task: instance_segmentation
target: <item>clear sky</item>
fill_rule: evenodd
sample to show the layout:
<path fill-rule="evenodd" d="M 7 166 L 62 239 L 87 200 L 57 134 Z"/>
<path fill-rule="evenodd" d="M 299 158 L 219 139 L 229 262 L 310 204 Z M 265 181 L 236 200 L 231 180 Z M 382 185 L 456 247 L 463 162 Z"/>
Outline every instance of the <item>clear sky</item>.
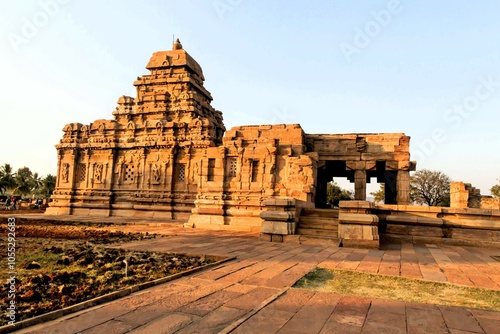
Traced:
<path fill-rule="evenodd" d="M 425 1 L 400 0 L 338 1 L 201 0 L 197 1 L 58 0 L 20 1 L 0 0 L 0 71 L 1 75 L 0 164 L 9 163 L 16 169 L 25 166 L 43 175 L 56 172 L 56 151 L 54 147 L 61 137 L 64 125 L 71 122 L 90 123 L 97 119 L 110 119 L 120 95 L 136 95 L 132 84 L 137 76 L 149 73 L 144 67 L 154 51 L 171 49 L 172 35 L 179 37 L 184 47 L 202 66 L 206 80 L 205 85 L 214 97 L 213 106 L 223 112 L 226 128 L 247 124 L 300 123 L 307 133 L 404 132 L 411 137 L 411 153 L 419 169 L 425 168 L 443 171 L 455 180 L 470 182 L 486 195 L 500 176 L 500 2 L 496 0 L 470 1 L 461 0 Z"/>

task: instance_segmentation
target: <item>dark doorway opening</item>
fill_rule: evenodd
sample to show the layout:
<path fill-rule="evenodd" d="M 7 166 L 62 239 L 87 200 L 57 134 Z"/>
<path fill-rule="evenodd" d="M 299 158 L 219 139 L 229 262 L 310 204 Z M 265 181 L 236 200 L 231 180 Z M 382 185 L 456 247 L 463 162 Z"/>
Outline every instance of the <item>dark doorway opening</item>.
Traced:
<path fill-rule="evenodd" d="M 315 204 L 316 208 L 327 208 L 331 207 L 327 203 L 327 185 L 334 177 L 347 178 L 352 183 L 354 183 L 354 171 L 346 169 L 346 161 L 342 160 L 330 160 L 325 162 L 322 166 L 318 168 L 317 174 L 316 195 Z M 385 204 L 396 204 L 397 200 L 396 186 L 397 176 L 397 171 L 386 171 L 386 161 L 377 161 L 374 169 L 368 170 L 366 172 L 366 183 L 370 183 L 371 178 L 375 178 L 377 183 L 385 183 Z"/>

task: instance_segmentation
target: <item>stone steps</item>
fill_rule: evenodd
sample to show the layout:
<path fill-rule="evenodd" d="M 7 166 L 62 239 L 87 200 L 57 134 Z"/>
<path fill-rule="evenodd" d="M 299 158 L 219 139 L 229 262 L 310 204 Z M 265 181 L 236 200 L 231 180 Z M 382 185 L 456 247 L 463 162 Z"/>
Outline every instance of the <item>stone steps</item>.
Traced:
<path fill-rule="evenodd" d="M 304 209 L 301 213 L 296 231 L 299 236 L 297 240 L 300 244 L 324 246 L 339 246 L 338 229 L 338 210 L 330 209 Z"/>
<path fill-rule="evenodd" d="M 299 225 L 300 227 L 309 228 L 316 228 L 333 229 L 337 229 L 338 223 L 338 219 L 336 218 L 325 218 L 309 216 L 303 217 L 301 216 L 299 220 Z"/>
<path fill-rule="evenodd" d="M 338 231 L 335 229 L 324 229 L 306 228 L 298 227 L 296 230 L 296 234 L 302 235 L 313 236 L 318 236 L 336 238 L 338 237 Z"/>
<path fill-rule="evenodd" d="M 303 209 L 301 212 L 301 217 L 307 217 L 311 216 L 315 217 L 334 218 L 338 218 L 339 214 L 339 210 L 337 209 Z"/>

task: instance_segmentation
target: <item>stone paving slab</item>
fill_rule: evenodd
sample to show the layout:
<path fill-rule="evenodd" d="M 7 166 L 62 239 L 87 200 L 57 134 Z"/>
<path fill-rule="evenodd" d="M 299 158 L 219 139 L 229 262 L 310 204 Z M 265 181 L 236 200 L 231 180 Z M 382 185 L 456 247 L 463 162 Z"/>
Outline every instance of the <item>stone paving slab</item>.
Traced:
<path fill-rule="evenodd" d="M 294 316 L 294 312 L 268 308 L 264 308 L 261 312 L 247 320 L 241 325 L 231 332 L 233 334 L 246 334 L 269 333 L 276 333 Z"/>
<path fill-rule="evenodd" d="M 427 334 L 432 333 L 434 334 L 449 333 L 444 320 L 439 309 L 429 308 L 417 308 L 407 307 L 407 325 L 408 333 L 423 334 Z"/>
<path fill-rule="evenodd" d="M 440 306 L 440 310 L 445 322 L 448 329 L 467 331 L 475 333 L 482 333 L 483 331 L 479 323 L 470 312 L 465 309 L 448 307 L 444 306 Z"/>
<path fill-rule="evenodd" d="M 336 308 L 338 303 L 341 298 L 339 295 L 335 295 L 324 293 L 315 293 L 294 315 L 277 333 L 303 333 L 308 332 L 315 333 L 319 333 L 322 329 L 325 323 Z"/>
<path fill-rule="evenodd" d="M 195 316 L 181 313 L 169 313 L 164 316 L 152 322 L 145 323 L 145 324 L 127 333 L 134 334 L 149 334 L 153 333 L 157 334 L 168 333 L 174 333 L 180 329 L 184 328 L 191 324 L 200 320 L 200 318 Z"/>
<path fill-rule="evenodd" d="M 150 241 L 137 241 L 119 246 L 132 249 L 222 256 L 229 254 L 237 259 L 204 271 L 135 293 L 123 298 L 48 322 L 17 331 L 21 333 L 244 333 L 446 333 L 499 333 L 500 313 L 473 309 L 391 301 L 323 293 L 291 288 L 295 281 L 317 266 L 440 281 L 456 284 L 499 290 L 500 263 L 490 256 L 500 255 L 499 249 L 413 244 L 391 245 L 384 250 L 360 250 L 327 246 L 323 247 L 295 244 L 261 242 L 257 235 L 245 232 L 191 230 L 175 225 L 164 224 L 158 228 L 166 237 Z M 149 225 L 140 225 L 134 220 L 134 231 L 149 230 Z M 123 225 L 120 229 L 128 231 L 128 225 Z"/>

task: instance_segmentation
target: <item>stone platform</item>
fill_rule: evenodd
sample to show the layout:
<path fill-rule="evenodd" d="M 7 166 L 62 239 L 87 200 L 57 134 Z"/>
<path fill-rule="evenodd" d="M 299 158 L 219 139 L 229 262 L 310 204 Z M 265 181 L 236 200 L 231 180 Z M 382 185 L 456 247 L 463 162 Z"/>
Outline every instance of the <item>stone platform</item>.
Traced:
<path fill-rule="evenodd" d="M 181 223 L 162 223 L 158 221 L 143 221 L 120 218 L 93 218 L 85 217 L 86 221 L 122 223 L 117 229 L 128 231 L 146 231 L 166 234 L 170 237 L 129 243 L 120 247 L 140 250 L 233 256 L 238 259 L 214 268 L 130 295 L 124 298 L 72 314 L 58 319 L 21 330 L 15 333 L 269 333 L 493 333 L 497 333 L 500 326 L 500 312 L 484 311 L 475 309 L 400 302 L 308 291 L 291 287 L 297 280 L 317 266 L 321 267 L 406 277 L 495 290 L 500 290 L 500 263 L 491 257 L 500 255 L 499 249 L 403 243 L 399 245 L 386 245 L 384 250 L 353 249 L 328 246 L 324 247 L 289 243 L 260 242 L 257 234 L 232 231 L 209 231 L 198 229 L 183 229 Z M 49 218 L 76 221 L 77 217 L 58 216 Z M 16 217 L 35 218 L 39 217 L 17 215 Z"/>

